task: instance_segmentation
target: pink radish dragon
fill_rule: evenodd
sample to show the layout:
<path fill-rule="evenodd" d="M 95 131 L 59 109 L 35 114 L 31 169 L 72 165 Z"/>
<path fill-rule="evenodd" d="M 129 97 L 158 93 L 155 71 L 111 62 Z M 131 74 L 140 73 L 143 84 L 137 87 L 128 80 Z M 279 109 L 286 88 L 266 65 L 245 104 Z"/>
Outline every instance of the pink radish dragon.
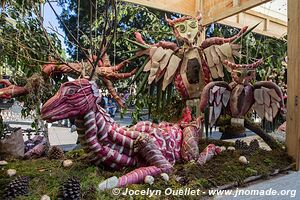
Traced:
<path fill-rule="evenodd" d="M 49 100 L 44 105 L 42 109 L 42 118 L 50 122 L 73 117 L 77 117 L 76 123 L 80 141 L 86 152 L 90 153 L 92 162 L 96 164 L 103 164 L 114 169 L 119 169 L 125 167 L 139 167 L 129 173 L 118 178 L 114 176 L 99 184 L 100 189 L 108 189 L 116 187 L 122 187 L 129 184 L 142 183 L 147 176 L 156 176 L 164 173 L 169 174 L 172 170 L 173 166 L 177 160 L 183 160 L 187 161 L 196 160 L 202 165 L 215 154 L 220 152 L 220 149 L 211 143 L 200 155 L 198 150 L 199 130 L 200 127 L 195 124 L 189 124 L 184 122 L 176 124 L 172 124 L 165 122 L 159 124 L 155 124 L 150 122 L 140 122 L 129 128 L 121 127 L 117 124 L 113 120 L 98 103 L 102 99 L 96 84 L 85 79 L 79 79 L 75 81 L 62 84 L 58 92 Z"/>

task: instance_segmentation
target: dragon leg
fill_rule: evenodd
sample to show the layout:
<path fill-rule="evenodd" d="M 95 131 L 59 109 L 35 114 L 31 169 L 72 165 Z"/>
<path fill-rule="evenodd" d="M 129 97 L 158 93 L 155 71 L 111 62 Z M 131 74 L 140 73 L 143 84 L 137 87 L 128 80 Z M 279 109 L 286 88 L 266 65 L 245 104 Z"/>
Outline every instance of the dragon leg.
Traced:
<path fill-rule="evenodd" d="M 135 142 L 136 146 L 140 156 L 144 158 L 149 165 L 150 166 L 145 167 L 141 167 L 130 172 L 124 175 L 119 178 L 115 177 L 115 176 L 105 180 L 99 184 L 99 189 L 102 190 L 109 189 L 117 187 L 123 187 L 130 184 L 142 183 L 146 176 L 156 176 L 162 173 L 170 173 L 172 170 L 172 166 L 159 149 L 159 147 L 152 138 L 148 135 L 144 135 L 138 138 Z"/>
<path fill-rule="evenodd" d="M 185 127 L 183 131 L 183 139 L 181 147 L 181 155 L 184 160 L 187 161 L 197 160 L 199 156 L 199 150 L 198 146 L 199 138 L 199 133 L 196 127 L 194 126 L 187 126 L 189 127 Z"/>

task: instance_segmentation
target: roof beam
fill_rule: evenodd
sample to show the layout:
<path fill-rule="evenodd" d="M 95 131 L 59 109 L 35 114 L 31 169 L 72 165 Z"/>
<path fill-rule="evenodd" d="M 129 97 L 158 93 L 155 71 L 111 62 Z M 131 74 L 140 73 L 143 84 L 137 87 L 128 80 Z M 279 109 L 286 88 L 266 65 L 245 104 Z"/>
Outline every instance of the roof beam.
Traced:
<path fill-rule="evenodd" d="M 213 22 L 216 22 L 234 15 L 260 5 L 264 3 L 271 1 L 269 0 L 200 0 L 204 2 L 203 3 L 202 11 L 203 15 L 203 24 L 205 25 L 209 24 Z"/>
<path fill-rule="evenodd" d="M 171 0 L 173 1 L 165 0 L 123 0 L 123 1 L 141 5 L 169 12 L 177 13 L 181 13 L 181 14 L 194 16 L 196 13 L 196 0 Z"/>
<path fill-rule="evenodd" d="M 254 29 L 253 32 L 271 37 L 281 38 L 285 35 L 287 34 L 287 22 L 284 21 L 252 10 L 248 10 L 243 12 L 225 19 L 218 21 L 218 23 L 234 27 L 240 28 L 247 25 L 247 26 L 251 27 L 259 23 L 260 23 L 259 26 Z"/>
<path fill-rule="evenodd" d="M 170 1 L 166 0 L 122 0 L 124 1 L 133 3 L 165 11 L 179 13 L 187 15 L 195 16 L 199 12 L 201 12 L 203 16 L 203 24 L 205 25 L 209 24 L 213 22 L 217 22 L 222 24 L 240 28 L 246 25 L 251 26 L 261 23 L 253 32 L 271 37 L 280 38 L 287 33 L 287 22 L 273 17 L 268 16 L 252 10 L 247 10 L 251 8 L 270 1 L 271 0 L 174 0 Z"/>
<path fill-rule="evenodd" d="M 249 9 L 267 2 L 272 0 L 174 0 L 170 1 L 166 0 L 123 0 L 123 1 L 141 5 L 161 10 L 170 12 L 179 13 L 186 15 L 196 16 L 198 12 L 201 12 L 203 16 L 203 24 L 206 25 L 226 18 Z"/>

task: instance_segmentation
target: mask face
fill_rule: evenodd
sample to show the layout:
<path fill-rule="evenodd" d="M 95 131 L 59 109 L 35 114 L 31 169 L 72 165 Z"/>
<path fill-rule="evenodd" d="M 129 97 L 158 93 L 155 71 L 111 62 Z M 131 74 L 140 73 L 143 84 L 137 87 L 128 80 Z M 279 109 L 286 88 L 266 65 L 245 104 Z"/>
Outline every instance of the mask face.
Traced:
<path fill-rule="evenodd" d="M 255 69 L 238 68 L 238 69 L 233 70 L 232 73 L 233 80 L 237 83 L 242 84 L 247 84 L 252 80 L 255 78 Z"/>
<path fill-rule="evenodd" d="M 186 21 L 176 23 L 174 27 L 175 27 L 178 32 L 179 36 L 185 40 L 186 40 L 190 43 L 192 43 L 194 42 L 196 37 L 199 30 L 198 29 L 198 21 L 195 19 L 191 19 L 187 20 L 184 20 Z"/>

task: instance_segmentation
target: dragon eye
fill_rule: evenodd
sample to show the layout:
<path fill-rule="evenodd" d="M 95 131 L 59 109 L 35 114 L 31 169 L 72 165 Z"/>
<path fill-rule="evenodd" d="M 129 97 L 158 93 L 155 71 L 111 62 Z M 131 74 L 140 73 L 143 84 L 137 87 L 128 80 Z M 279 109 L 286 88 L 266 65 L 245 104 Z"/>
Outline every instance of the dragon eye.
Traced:
<path fill-rule="evenodd" d="M 181 24 L 181 26 L 180 24 L 178 28 L 181 33 L 184 33 L 186 30 L 186 25 L 185 24 Z"/>
<path fill-rule="evenodd" d="M 238 77 L 241 77 L 242 75 L 242 73 L 238 71 L 237 73 L 236 73 Z"/>
<path fill-rule="evenodd" d="M 249 70 L 247 73 L 247 76 L 251 76 L 252 74 L 251 70 L 250 72 Z"/>
<path fill-rule="evenodd" d="M 192 28 L 196 28 L 197 26 L 197 22 L 195 21 L 193 21 L 189 23 L 189 26 Z"/>
<path fill-rule="evenodd" d="M 76 93 L 76 90 L 72 88 L 71 88 L 67 90 L 66 93 L 68 95 L 72 95 Z"/>

